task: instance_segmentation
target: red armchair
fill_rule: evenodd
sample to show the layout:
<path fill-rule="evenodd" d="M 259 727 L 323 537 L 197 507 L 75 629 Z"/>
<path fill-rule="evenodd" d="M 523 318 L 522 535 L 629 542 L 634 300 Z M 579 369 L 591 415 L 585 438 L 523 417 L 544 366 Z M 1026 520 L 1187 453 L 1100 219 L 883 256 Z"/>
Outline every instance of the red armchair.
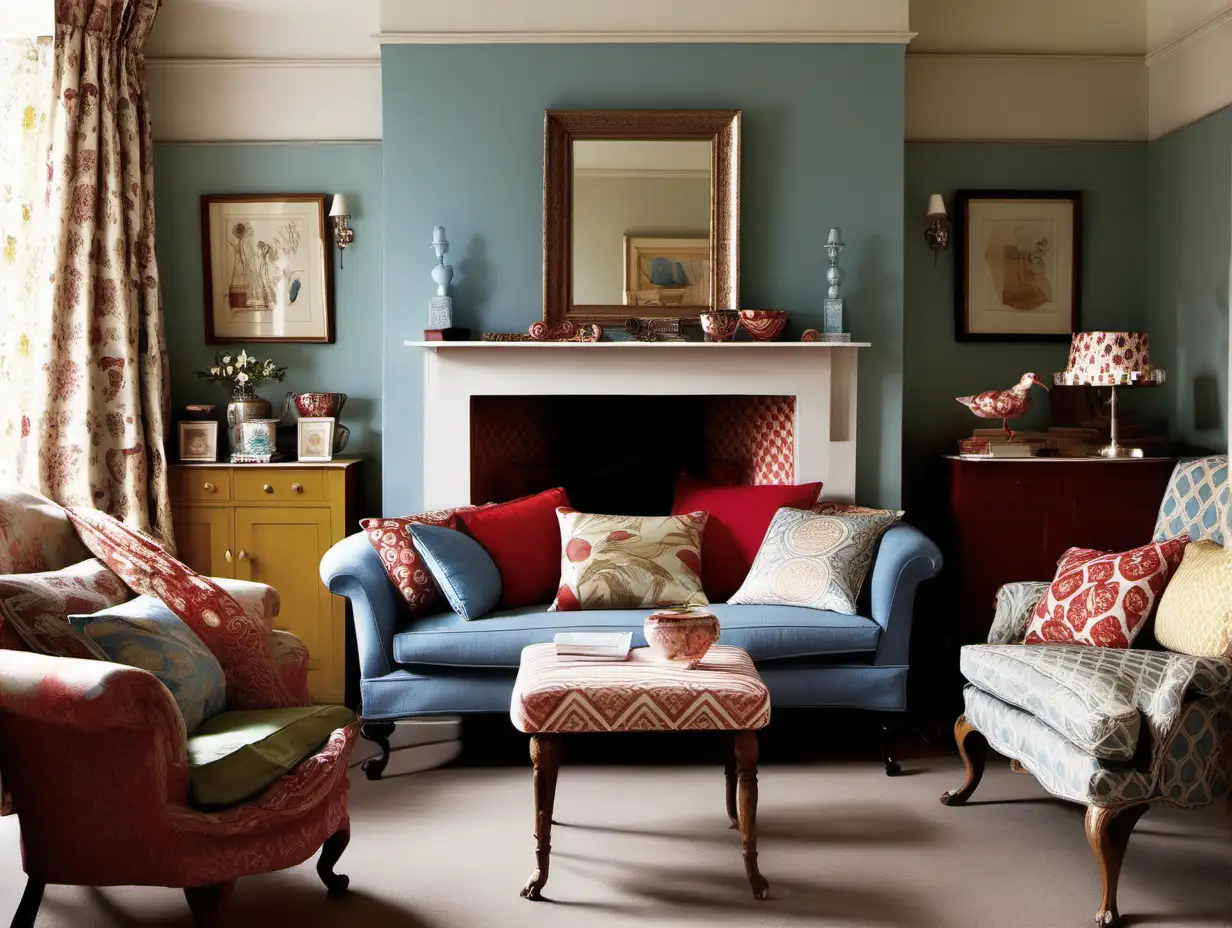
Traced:
<path fill-rule="evenodd" d="M 157 885 L 183 888 L 198 925 L 214 925 L 238 877 L 286 868 L 303 862 L 322 848 L 316 870 L 331 893 L 345 891 L 349 880 L 333 870 L 349 839 L 347 760 L 357 731 L 354 725 L 337 730 L 316 754 L 250 801 L 215 813 L 190 808 L 186 735 L 182 718 L 170 694 L 152 674 L 122 665 L 0 650 L 0 770 L 20 822 L 27 885 L 12 928 L 32 928 L 47 883 L 82 885 Z"/>

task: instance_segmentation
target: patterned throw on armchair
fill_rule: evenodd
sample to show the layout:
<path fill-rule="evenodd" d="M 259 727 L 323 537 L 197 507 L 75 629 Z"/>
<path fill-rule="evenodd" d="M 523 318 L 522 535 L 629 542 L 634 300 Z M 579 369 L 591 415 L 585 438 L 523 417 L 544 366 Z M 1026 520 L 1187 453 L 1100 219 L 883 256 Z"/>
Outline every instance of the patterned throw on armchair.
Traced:
<path fill-rule="evenodd" d="M 955 736 L 967 771 L 964 785 L 941 796 L 945 805 L 961 805 L 969 799 L 982 778 L 988 744 L 1009 758 L 1017 771 L 1032 774 L 1051 795 L 1087 806 L 1086 833 L 1102 877 L 1102 900 L 1095 922 L 1104 927 L 1118 923 L 1116 892 L 1122 861 L 1135 823 L 1156 802 L 1192 809 L 1209 805 L 1227 790 L 1232 751 L 1232 665 L 1225 634 L 1223 656 L 1194 656 L 1161 649 L 1022 643 L 1042 600 L 1058 583 L 1010 583 L 999 590 L 989 644 L 963 647 L 960 665 L 968 683 L 964 691 L 965 711 L 955 725 Z M 1164 545 L 1186 536 L 1222 557 L 1228 507 L 1227 456 L 1216 456 L 1177 464 L 1159 514 L 1154 541 Z M 1227 582 L 1219 605 L 1197 603 L 1198 624 L 1210 629 L 1228 621 Z"/>
<path fill-rule="evenodd" d="M 92 560 L 63 508 L 12 486 L 0 486 L 0 781 L 20 824 L 27 887 L 12 924 L 16 928 L 33 927 L 45 884 L 162 886 L 183 888 L 198 925 L 220 924 L 236 878 L 295 866 L 322 849 L 316 871 L 331 892 L 345 891 L 348 879 L 332 870 L 349 840 L 347 760 L 357 733 L 353 715 L 341 707 L 308 707 L 307 652 L 294 636 L 271 630 L 279 599 L 270 587 L 233 580 L 214 581 L 259 631 L 261 659 L 271 669 L 277 708 L 265 708 L 231 679 L 232 667 L 248 672 L 257 661 L 235 649 L 218 657 L 225 676 L 225 709 L 189 733 L 179 700 L 186 697 L 150 671 L 107 659 L 102 647 L 69 626 L 66 615 L 98 609 L 97 599 L 81 588 L 81 575 L 107 576 L 114 614 L 178 618 L 154 596 L 133 597 L 100 560 Z M 275 757 L 268 736 L 290 726 L 300 724 L 300 752 Z M 263 785 L 222 803 L 208 799 L 255 782 Z M 35 653 L 53 643 L 84 658 Z M 36 606 L 39 583 L 51 591 Z M 218 624 L 218 617 L 205 614 L 204 625 Z M 14 596 L 13 589 L 36 590 Z"/>

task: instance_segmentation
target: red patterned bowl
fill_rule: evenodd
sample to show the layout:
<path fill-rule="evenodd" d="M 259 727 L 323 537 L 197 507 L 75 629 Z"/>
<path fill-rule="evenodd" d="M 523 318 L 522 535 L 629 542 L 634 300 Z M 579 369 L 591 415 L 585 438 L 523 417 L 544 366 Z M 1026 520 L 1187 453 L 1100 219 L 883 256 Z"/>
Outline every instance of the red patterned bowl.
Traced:
<path fill-rule="evenodd" d="M 709 342 L 721 342 L 730 341 L 735 335 L 739 327 L 739 315 L 736 311 L 728 310 L 718 310 L 699 314 L 705 340 Z"/>
<path fill-rule="evenodd" d="M 644 623 L 644 633 L 651 652 L 657 659 L 686 664 L 689 668 L 697 665 L 720 636 L 720 626 L 717 618 L 711 613 L 702 610 L 688 609 L 675 609 L 656 612 L 647 617 Z"/>
<path fill-rule="evenodd" d="M 771 341 L 780 335 L 786 326 L 788 315 L 787 311 L 777 310 L 739 310 L 741 322 L 746 331 L 754 338 L 761 341 Z"/>
<path fill-rule="evenodd" d="M 294 401 L 299 415 L 305 417 L 329 417 L 338 418 L 347 399 L 347 393 L 303 393 L 299 394 L 287 394 L 294 397 Z"/>

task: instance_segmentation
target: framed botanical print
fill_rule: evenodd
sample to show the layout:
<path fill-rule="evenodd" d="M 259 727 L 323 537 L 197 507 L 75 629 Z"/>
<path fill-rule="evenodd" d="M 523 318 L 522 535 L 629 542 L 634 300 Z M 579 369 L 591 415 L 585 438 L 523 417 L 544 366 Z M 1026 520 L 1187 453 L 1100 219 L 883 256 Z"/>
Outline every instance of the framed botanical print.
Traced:
<path fill-rule="evenodd" d="M 989 191 L 961 190 L 955 195 L 956 292 L 956 339 L 962 341 L 1068 340 L 1079 329 L 1082 193 L 1074 191 Z"/>
<path fill-rule="evenodd" d="M 207 195 L 201 197 L 201 208 L 206 341 L 213 343 L 244 342 L 330 342 L 334 341 L 331 264 L 326 233 L 325 195 L 304 194 L 271 194 L 267 195 Z"/>

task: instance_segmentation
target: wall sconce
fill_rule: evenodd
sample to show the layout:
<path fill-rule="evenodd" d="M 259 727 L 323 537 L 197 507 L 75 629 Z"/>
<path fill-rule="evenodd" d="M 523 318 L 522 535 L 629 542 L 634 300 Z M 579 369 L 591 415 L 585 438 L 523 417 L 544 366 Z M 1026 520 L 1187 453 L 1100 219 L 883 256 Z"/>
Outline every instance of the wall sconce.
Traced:
<path fill-rule="evenodd" d="M 940 251 L 948 249 L 949 241 L 949 231 L 946 219 L 947 214 L 943 196 L 939 194 L 933 194 L 930 198 L 927 216 L 929 224 L 925 231 L 925 237 L 928 245 L 934 254 L 934 266 L 936 266 Z"/>
<path fill-rule="evenodd" d="M 340 267 L 344 267 L 343 252 L 354 241 L 355 231 L 349 227 L 350 212 L 346 196 L 342 194 L 334 194 L 329 215 L 333 221 L 334 227 L 334 241 L 340 252 Z"/>

